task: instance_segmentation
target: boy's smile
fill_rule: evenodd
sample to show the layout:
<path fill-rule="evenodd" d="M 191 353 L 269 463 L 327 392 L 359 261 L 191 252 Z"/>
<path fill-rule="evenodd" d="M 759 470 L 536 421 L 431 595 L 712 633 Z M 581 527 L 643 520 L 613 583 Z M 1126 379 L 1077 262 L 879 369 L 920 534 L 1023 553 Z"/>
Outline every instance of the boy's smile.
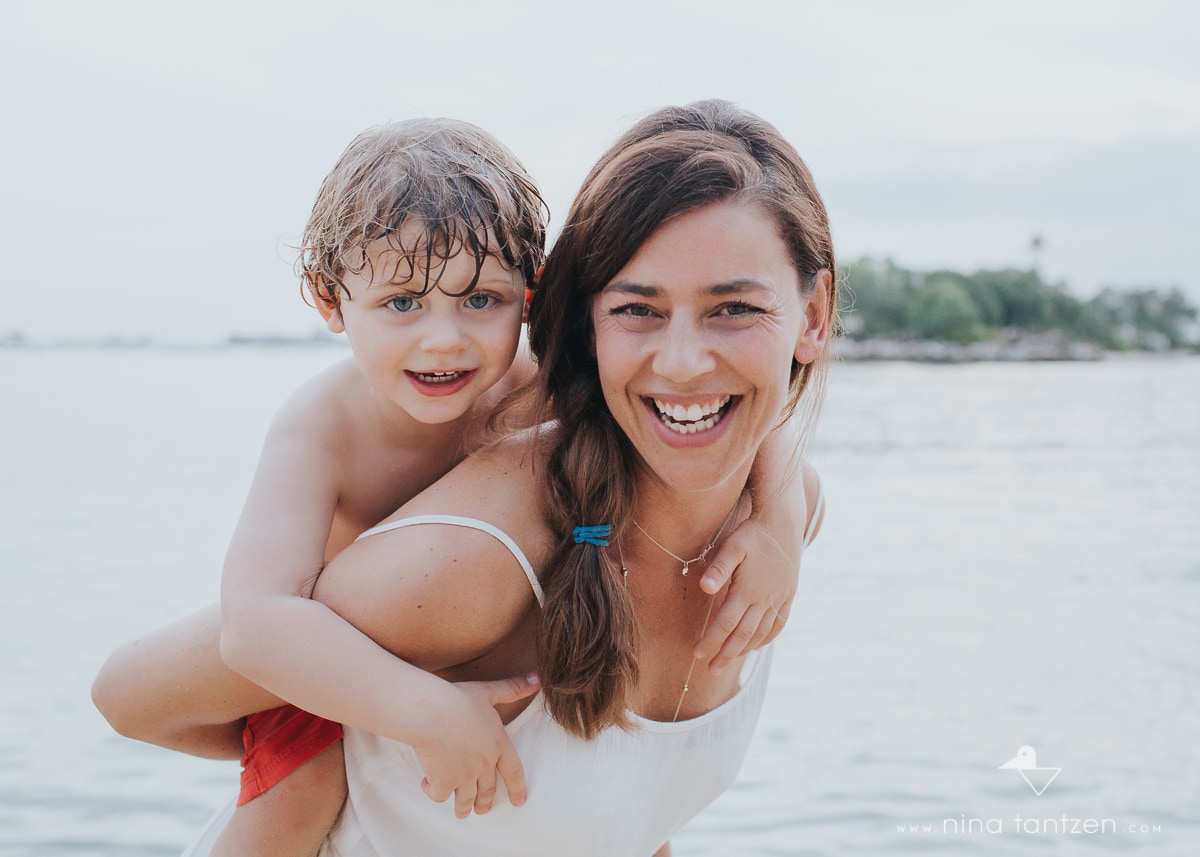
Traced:
<path fill-rule="evenodd" d="M 405 371 L 414 386 L 423 394 L 429 396 L 449 396 L 464 388 L 477 373 L 477 370 L 459 370 L 427 373 L 421 372 Z"/>

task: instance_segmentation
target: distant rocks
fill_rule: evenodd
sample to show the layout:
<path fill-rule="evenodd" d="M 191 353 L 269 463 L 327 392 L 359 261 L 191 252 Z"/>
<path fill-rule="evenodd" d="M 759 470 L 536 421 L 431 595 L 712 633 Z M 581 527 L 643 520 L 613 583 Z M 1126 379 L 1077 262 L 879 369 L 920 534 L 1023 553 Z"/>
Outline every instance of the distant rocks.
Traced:
<path fill-rule="evenodd" d="M 1016 362 L 1045 361 L 1094 361 L 1103 359 L 1105 352 L 1095 344 L 1068 341 L 1059 330 L 1035 334 L 1011 331 L 992 339 L 963 344 L 943 341 L 884 339 L 840 339 L 834 342 L 834 353 L 837 358 L 848 361 L 876 361 L 889 360 L 923 362 L 957 363 L 991 361 Z"/>

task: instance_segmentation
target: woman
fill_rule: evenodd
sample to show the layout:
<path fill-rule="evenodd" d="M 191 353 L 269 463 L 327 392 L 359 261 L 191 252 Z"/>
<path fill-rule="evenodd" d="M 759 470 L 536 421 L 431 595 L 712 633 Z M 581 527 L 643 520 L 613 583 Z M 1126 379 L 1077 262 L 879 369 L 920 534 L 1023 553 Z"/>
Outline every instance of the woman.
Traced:
<path fill-rule="evenodd" d="M 399 656 L 453 680 L 498 678 L 537 671 L 543 688 L 535 700 L 501 707 L 527 775 L 528 800 L 519 810 L 500 800 L 488 815 L 456 820 L 451 807 L 431 805 L 420 789 L 419 765 L 408 746 L 349 729 L 345 740 L 351 797 L 323 854 L 667 854 L 671 834 L 734 781 L 760 709 L 769 654 L 716 674 L 695 669 L 692 648 L 715 608 L 688 570 L 749 513 L 747 485 L 752 463 L 774 429 L 803 401 L 809 411 L 817 404 L 835 312 L 835 263 L 825 210 L 806 167 L 774 128 L 729 103 L 710 101 L 653 113 L 621 138 L 589 174 L 549 259 L 530 311 L 530 339 L 540 370 L 541 429 L 508 439 L 476 454 L 337 557 L 321 575 L 314 595 Z M 810 539 L 820 515 L 815 473 L 805 470 Z"/>

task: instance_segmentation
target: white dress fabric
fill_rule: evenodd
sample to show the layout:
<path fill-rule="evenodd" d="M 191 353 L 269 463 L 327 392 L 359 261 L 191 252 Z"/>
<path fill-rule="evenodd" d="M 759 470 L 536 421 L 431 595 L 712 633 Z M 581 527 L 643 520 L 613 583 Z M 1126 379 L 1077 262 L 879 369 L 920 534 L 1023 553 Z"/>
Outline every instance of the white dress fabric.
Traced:
<path fill-rule="evenodd" d="M 342 816 L 321 853 L 323 857 L 449 857 L 555 855 L 649 857 L 681 827 L 733 783 L 754 732 L 766 690 L 770 652 L 746 659 L 739 692 L 725 703 L 700 717 L 677 723 L 655 722 L 633 715 L 634 730 L 608 729 L 589 742 L 567 733 L 546 713 L 540 693 L 506 728 L 527 773 L 528 799 L 520 808 L 508 803 L 501 781 L 493 810 L 483 816 L 455 817 L 452 800 L 436 805 L 419 788 L 422 772 L 411 746 L 355 729 L 344 730 L 349 794 Z M 474 519 L 400 520 L 362 535 L 424 522 L 476 526 Z M 519 548 L 507 538 L 503 540 L 530 576 L 532 570 Z"/>
<path fill-rule="evenodd" d="M 629 732 L 611 727 L 589 742 L 568 734 L 545 712 L 540 695 L 506 727 L 527 773 L 528 799 L 521 808 L 508 804 L 501 781 L 494 809 L 482 816 L 455 818 L 452 801 L 433 804 L 418 786 L 423 775 L 410 746 L 355 729 L 346 729 L 345 741 L 349 794 L 343 813 L 321 853 L 325 857 L 436 857 L 561 855 L 607 857 L 649 857 L 681 827 L 733 783 L 754 732 L 766 688 L 769 658 L 765 652 L 748 671 L 747 682 L 731 700 L 698 718 L 677 723 L 660 723 L 635 717 L 636 728 Z"/>
<path fill-rule="evenodd" d="M 723 704 L 696 718 L 674 723 L 647 720 L 631 713 L 632 731 L 611 727 L 589 742 L 569 734 L 550 717 L 539 694 L 506 728 L 525 769 L 529 797 L 521 808 L 510 805 L 501 780 L 493 809 L 483 816 L 455 817 L 453 800 L 434 804 L 419 787 L 423 774 L 411 746 L 347 726 L 344 741 L 349 795 L 344 810 L 319 855 L 325 857 L 650 857 L 688 821 L 733 784 L 754 733 L 768 683 L 771 646 L 744 659 L 738 692 Z M 527 559 L 509 536 L 486 522 L 455 516 L 423 516 L 391 522 L 363 533 L 361 538 L 400 527 L 429 523 L 458 525 L 488 532 L 505 544 L 521 564 L 540 604 L 543 592 Z M 232 811 L 232 804 L 218 813 L 184 857 L 204 857 Z M 811 522 L 819 520 L 821 495 Z"/>

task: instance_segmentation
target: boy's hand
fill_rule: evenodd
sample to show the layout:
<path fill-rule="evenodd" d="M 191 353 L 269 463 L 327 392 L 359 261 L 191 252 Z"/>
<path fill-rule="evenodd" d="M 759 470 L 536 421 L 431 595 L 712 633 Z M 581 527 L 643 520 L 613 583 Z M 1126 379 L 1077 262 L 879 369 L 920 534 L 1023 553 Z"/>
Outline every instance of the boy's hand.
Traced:
<path fill-rule="evenodd" d="M 535 673 L 494 681 L 461 682 L 451 685 L 445 705 L 435 706 L 435 722 L 427 740 L 414 748 L 425 775 L 420 787 L 433 801 L 442 802 L 455 795 L 455 816 L 466 819 L 472 810 L 481 815 L 490 810 L 495 797 L 498 773 L 503 780 L 511 803 L 518 807 L 526 801 L 526 788 L 523 767 L 494 706 L 519 700 L 537 691 L 540 685 Z"/>
<path fill-rule="evenodd" d="M 728 596 L 694 650 L 696 659 L 709 660 L 709 670 L 716 676 L 735 659 L 772 641 L 786 623 L 797 588 L 799 563 L 771 534 L 761 519 L 751 516 L 730 535 L 707 566 L 700 584 L 703 591 L 712 594 L 717 592 L 732 578 Z"/>

